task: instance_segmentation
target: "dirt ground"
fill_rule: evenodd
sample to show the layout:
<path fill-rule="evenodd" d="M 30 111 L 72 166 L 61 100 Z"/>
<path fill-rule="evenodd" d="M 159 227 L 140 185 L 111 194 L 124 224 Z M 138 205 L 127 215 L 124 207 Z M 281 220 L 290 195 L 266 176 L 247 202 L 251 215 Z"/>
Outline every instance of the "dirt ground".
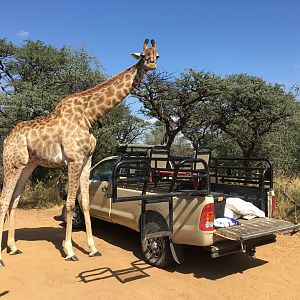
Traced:
<path fill-rule="evenodd" d="M 186 247 L 184 251 L 186 259 L 184 265 L 176 265 L 164 270 L 152 267 L 144 263 L 141 259 L 141 252 L 139 246 L 139 235 L 135 232 L 119 226 L 99 221 L 95 221 L 93 226 L 96 245 L 102 256 L 92 258 L 88 258 L 84 231 L 73 232 L 74 249 L 80 261 L 74 262 L 64 261 L 61 243 L 64 237 L 64 229 L 57 217 L 60 213 L 60 208 L 42 210 L 19 210 L 17 216 L 17 244 L 23 255 L 9 256 L 3 249 L 3 256 L 6 266 L 0 269 L 0 299 L 44 299 L 152 299 L 247 299 L 300 299 L 300 233 L 292 236 L 278 236 L 276 243 L 267 245 L 257 248 L 256 260 L 241 254 L 233 255 L 212 260 L 209 255 L 196 247 Z M 6 242 L 7 230 L 4 234 L 4 242 Z"/>

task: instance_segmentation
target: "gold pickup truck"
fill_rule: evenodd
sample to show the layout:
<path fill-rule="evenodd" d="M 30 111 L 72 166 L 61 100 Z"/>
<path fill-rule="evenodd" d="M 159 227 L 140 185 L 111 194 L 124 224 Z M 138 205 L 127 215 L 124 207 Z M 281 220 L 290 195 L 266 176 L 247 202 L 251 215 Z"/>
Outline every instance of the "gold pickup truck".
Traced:
<path fill-rule="evenodd" d="M 276 199 L 273 190 L 273 173 L 271 161 L 264 159 L 212 158 L 210 149 L 206 148 L 198 149 L 193 157 L 171 157 L 164 146 L 138 145 L 122 145 L 119 150 L 119 155 L 106 158 L 97 163 L 91 170 L 90 181 L 90 212 L 92 217 L 128 227 L 140 233 L 141 237 L 141 248 L 145 261 L 157 267 L 163 267 L 175 262 L 179 263 L 183 262 L 182 245 L 193 245 L 202 247 L 210 252 L 213 258 L 239 252 L 244 252 L 253 256 L 257 246 L 266 244 L 275 241 L 276 233 L 283 232 L 294 232 L 299 230 L 299 226 L 286 221 L 275 219 Z M 214 223 L 216 219 L 224 217 L 226 202 L 231 197 L 237 197 L 251 203 L 264 212 L 266 217 L 257 217 L 250 220 L 238 219 L 238 225 L 226 227 L 217 228 Z M 73 215 L 73 227 L 81 227 L 84 223 L 81 207 L 81 197 L 79 191 Z M 66 211 L 63 207 L 62 216 L 65 221 Z M 66 200 L 66 191 L 61 195 Z"/>

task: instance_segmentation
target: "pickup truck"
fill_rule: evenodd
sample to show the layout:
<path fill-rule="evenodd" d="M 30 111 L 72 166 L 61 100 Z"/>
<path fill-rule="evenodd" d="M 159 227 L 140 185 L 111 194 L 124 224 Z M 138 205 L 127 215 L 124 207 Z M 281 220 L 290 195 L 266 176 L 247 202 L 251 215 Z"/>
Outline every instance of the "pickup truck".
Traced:
<path fill-rule="evenodd" d="M 276 232 L 291 233 L 299 231 L 299 226 L 283 220 L 275 220 L 276 200 L 273 189 L 273 172 L 272 163 L 267 159 L 212 158 L 210 149 L 205 147 L 197 150 L 193 157 L 170 157 L 168 150 L 163 146 L 145 145 L 121 145 L 119 149 L 118 155 L 105 158 L 92 167 L 90 177 L 90 211 L 91 217 L 122 225 L 139 232 L 141 237 L 141 247 L 144 259 L 148 263 L 157 267 L 164 267 L 175 262 L 182 263 L 184 257 L 182 249 L 184 245 L 192 245 L 199 246 L 210 252 L 213 258 L 235 253 L 242 252 L 254 257 L 255 247 L 276 241 Z M 217 228 L 213 225 L 216 218 L 224 217 L 226 202 L 230 197 L 235 197 L 251 203 L 264 212 L 266 217 L 254 218 L 250 220 L 239 219 L 239 225 Z M 80 227 L 84 225 L 83 215 L 81 209 L 81 198 L 79 190 L 73 215 L 73 227 Z M 62 212 L 63 220 L 67 219 L 65 206 Z M 67 185 L 62 195 L 64 200 L 67 195 Z"/>

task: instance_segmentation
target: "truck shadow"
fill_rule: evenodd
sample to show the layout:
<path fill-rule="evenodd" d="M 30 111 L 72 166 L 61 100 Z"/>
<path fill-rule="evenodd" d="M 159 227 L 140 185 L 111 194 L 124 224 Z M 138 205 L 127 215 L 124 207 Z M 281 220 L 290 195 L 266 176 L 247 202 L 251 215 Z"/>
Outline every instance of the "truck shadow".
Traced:
<path fill-rule="evenodd" d="M 185 259 L 184 263 L 180 265 L 176 264 L 164 269 L 169 272 L 176 272 L 184 274 L 194 274 L 194 278 L 204 278 L 214 280 L 238 273 L 242 273 L 247 270 L 261 266 L 267 263 L 267 261 L 255 258 L 252 258 L 245 254 L 239 253 L 214 259 L 210 255 L 207 251 L 202 250 L 202 248 L 194 246 L 184 246 L 184 255 Z M 143 258 L 140 246 L 140 237 L 139 233 L 122 226 L 98 220 L 93 220 L 94 228 L 94 235 L 117 247 L 130 251 L 142 262 Z"/>
<path fill-rule="evenodd" d="M 185 274 L 193 274 L 195 278 L 204 278 L 212 280 L 215 280 L 238 273 L 242 274 L 245 271 L 254 268 L 259 267 L 267 263 L 267 261 L 255 258 L 256 259 L 252 258 L 247 255 L 242 253 L 238 253 L 218 258 L 211 258 L 210 253 L 207 252 L 198 247 L 190 246 L 186 246 L 184 249 L 184 254 L 185 260 L 183 264 L 179 265 L 172 266 L 167 269 L 170 272 L 177 272 Z"/>
<path fill-rule="evenodd" d="M 119 282 L 124 284 L 133 281 L 145 278 L 151 276 L 143 270 L 149 269 L 154 267 L 147 265 L 144 261 L 138 260 L 131 263 L 131 267 L 123 269 L 117 270 L 112 270 L 111 268 L 107 267 L 93 269 L 81 272 L 77 276 L 80 280 L 80 282 L 87 283 L 95 281 L 103 280 L 111 278 L 116 278 Z"/>

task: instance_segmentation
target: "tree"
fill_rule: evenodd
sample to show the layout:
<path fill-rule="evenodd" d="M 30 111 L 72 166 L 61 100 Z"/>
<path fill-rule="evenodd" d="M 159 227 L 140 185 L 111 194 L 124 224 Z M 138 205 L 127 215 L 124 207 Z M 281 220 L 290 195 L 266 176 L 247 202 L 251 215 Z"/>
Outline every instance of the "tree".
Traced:
<path fill-rule="evenodd" d="M 6 118 L 3 125 L 8 131 L 14 124 L 20 120 L 32 119 L 46 114 L 53 110 L 56 105 L 60 100 L 69 95 L 84 90 L 97 84 L 106 78 L 100 70 L 98 61 L 93 57 L 89 56 L 84 49 L 76 50 L 69 49 L 65 47 L 58 49 L 50 45 L 46 45 L 40 41 L 26 41 L 24 45 L 19 47 L 14 46 L 2 40 L 0 54 L 1 64 L 8 75 L 1 78 L 2 93 L 0 106 L 2 113 Z"/>
<path fill-rule="evenodd" d="M 278 84 L 268 84 L 262 79 L 257 77 L 244 74 L 227 76 L 224 80 L 225 86 L 224 90 L 215 101 L 211 104 L 213 117 L 211 122 L 232 138 L 240 148 L 245 158 L 254 157 L 260 152 L 263 140 L 270 133 L 278 130 L 286 125 L 288 121 L 294 114 L 296 107 L 296 103 L 294 95 L 285 92 L 284 87 Z"/>
<path fill-rule="evenodd" d="M 0 39 L 0 92 L 9 92 L 9 86 L 10 84 L 13 80 L 13 73 L 11 69 L 9 69 L 8 64 L 11 59 L 12 59 L 15 48 L 12 43 L 6 41 L 6 39 Z"/>
<path fill-rule="evenodd" d="M 285 124 L 276 130 L 267 135 L 263 140 L 262 145 L 261 156 L 271 157 L 274 165 L 276 169 L 283 173 L 290 175 L 299 173 L 300 169 L 299 160 L 300 162 L 300 130 L 299 132 L 300 124 L 300 111 L 299 102 L 297 102 L 297 109 L 295 109 L 293 116 L 290 117 Z"/>
<path fill-rule="evenodd" d="M 155 145 L 163 145 L 165 140 L 165 128 L 164 124 L 159 121 L 157 121 L 149 128 L 151 129 L 144 133 L 144 139 L 146 144 Z"/>
<path fill-rule="evenodd" d="M 133 93 L 144 105 L 143 111 L 146 115 L 157 118 L 165 128 L 165 144 L 169 150 L 177 134 L 185 128 L 192 117 L 199 113 L 198 124 L 201 119 L 206 106 L 210 99 L 219 93 L 219 85 L 221 82 L 219 77 L 211 73 L 202 71 L 198 73 L 191 68 L 179 78 L 174 78 L 172 75 L 165 72 L 157 72 L 148 74 L 137 89 Z"/>

